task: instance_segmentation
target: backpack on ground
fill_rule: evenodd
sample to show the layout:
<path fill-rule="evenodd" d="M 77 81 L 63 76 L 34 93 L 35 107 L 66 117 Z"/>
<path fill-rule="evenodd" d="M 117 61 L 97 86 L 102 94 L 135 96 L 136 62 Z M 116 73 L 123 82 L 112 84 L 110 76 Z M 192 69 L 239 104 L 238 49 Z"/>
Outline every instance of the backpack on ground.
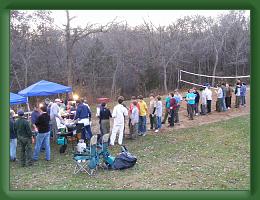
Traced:
<path fill-rule="evenodd" d="M 112 168 L 116 170 L 120 170 L 130 168 L 134 166 L 136 164 L 137 158 L 129 152 L 128 151 L 126 147 L 124 146 L 122 146 L 122 152 L 117 156 L 116 157 L 113 163 Z"/>

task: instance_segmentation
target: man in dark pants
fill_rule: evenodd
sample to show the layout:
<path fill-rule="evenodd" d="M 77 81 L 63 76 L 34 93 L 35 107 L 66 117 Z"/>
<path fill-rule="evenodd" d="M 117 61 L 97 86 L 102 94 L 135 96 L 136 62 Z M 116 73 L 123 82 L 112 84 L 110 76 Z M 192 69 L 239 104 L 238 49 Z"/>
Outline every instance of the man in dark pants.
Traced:
<path fill-rule="evenodd" d="M 195 96 L 196 94 L 194 107 L 195 113 L 196 117 L 199 113 L 199 105 L 200 95 L 195 86 L 193 89 Z"/>
<path fill-rule="evenodd" d="M 170 93 L 171 98 L 170 101 L 170 117 L 171 115 L 170 123 L 170 127 L 173 127 L 174 125 L 174 112 L 176 111 L 177 105 L 176 99 L 174 97 L 174 93 Z"/>
<path fill-rule="evenodd" d="M 29 123 L 24 117 L 24 112 L 21 110 L 18 111 L 18 116 L 19 116 L 15 123 L 14 127 L 17 134 L 18 140 L 19 145 L 20 143 L 21 149 L 21 163 L 22 167 L 28 166 L 32 165 L 32 132 Z"/>
<path fill-rule="evenodd" d="M 81 138 L 85 140 L 86 138 L 89 142 L 91 140 L 92 134 L 90 125 L 91 117 L 91 113 L 87 105 L 84 105 L 82 100 L 77 100 L 78 105 L 77 106 L 76 114 L 74 120 L 79 120 L 78 123 L 84 123 L 84 128 L 82 129 L 82 133 Z"/>
<path fill-rule="evenodd" d="M 211 113 L 211 109 L 212 95 L 212 91 L 210 89 L 210 85 L 208 84 L 206 84 L 205 92 L 207 101 L 207 112 L 210 113 Z"/>

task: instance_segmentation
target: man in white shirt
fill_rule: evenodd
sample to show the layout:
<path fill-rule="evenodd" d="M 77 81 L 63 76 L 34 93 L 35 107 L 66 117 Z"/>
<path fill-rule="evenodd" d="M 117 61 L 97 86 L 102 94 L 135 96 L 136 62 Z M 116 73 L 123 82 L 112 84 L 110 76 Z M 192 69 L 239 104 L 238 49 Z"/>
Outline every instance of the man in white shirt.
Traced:
<path fill-rule="evenodd" d="M 52 128 L 52 133 L 54 138 L 55 138 L 58 131 L 57 123 L 56 119 L 57 120 L 63 121 L 63 120 L 59 113 L 60 111 L 59 104 L 60 106 L 61 100 L 59 99 L 55 99 L 55 100 L 54 104 L 53 102 L 50 108 L 50 117 Z"/>
<path fill-rule="evenodd" d="M 216 111 L 220 112 L 223 111 L 222 103 L 223 99 L 223 91 L 219 84 L 217 86 L 217 89 L 218 87 L 217 91 L 215 91 L 217 95 L 216 110 Z"/>
<path fill-rule="evenodd" d="M 124 126 L 125 122 L 125 117 L 128 116 L 128 112 L 127 110 L 122 104 L 124 100 L 124 99 L 121 95 L 118 99 L 118 105 L 115 106 L 112 113 L 112 118 L 114 118 L 113 128 L 112 129 L 112 133 L 110 137 L 110 145 L 114 146 L 114 144 L 116 137 L 116 136 L 119 131 L 118 144 L 121 145 L 122 145 L 123 139 Z"/>
<path fill-rule="evenodd" d="M 212 91 L 210 90 L 210 86 L 208 83 L 205 90 L 207 102 L 207 113 L 211 113 L 211 109 L 212 95 Z"/>

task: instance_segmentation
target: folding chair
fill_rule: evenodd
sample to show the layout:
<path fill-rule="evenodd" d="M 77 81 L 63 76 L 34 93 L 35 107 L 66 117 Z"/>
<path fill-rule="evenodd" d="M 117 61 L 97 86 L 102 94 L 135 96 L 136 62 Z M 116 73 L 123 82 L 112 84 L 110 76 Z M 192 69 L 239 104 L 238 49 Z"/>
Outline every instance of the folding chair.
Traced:
<path fill-rule="evenodd" d="M 111 167 L 114 161 L 114 157 L 111 156 L 109 150 L 108 151 L 109 141 L 109 134 L 105 134 L 104 136 L 103 134 L 102 141 L 101 145 L 98 146 L 98 153 L 99 157 L 102 157 L 103 159 L 103 161 L 105 164 L 107 170 L 110 165 Z"/>
<path fill-rule="evenodd" d="M 99 159 L 97 155 L 97 149 L 96 151 L 97 145 L 97 135 L 93 135 L 90 141 L 90 147 L 86 149 L 86 151 L 82 153 L 75 153 L 73 159 L 74 160 L 76 164 L 74 170 L 74 174 L 76 174 L 79 172 L 86 172 L 90 175 L 94 175 L 93 174 L 99 163 Z"/>

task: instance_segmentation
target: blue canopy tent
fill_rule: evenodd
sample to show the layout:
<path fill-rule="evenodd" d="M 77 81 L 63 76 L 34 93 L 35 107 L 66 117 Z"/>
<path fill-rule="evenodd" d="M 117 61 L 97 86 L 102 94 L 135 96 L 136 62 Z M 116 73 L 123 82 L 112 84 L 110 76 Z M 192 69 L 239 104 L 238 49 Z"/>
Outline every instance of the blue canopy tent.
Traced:
<path fill-rule="evenodd" d="M 10 93 L 10 105 L 25 104 L 28 102 L 26 97 L 21 96 L 17 94 L 15 94 L 11 92 Z"/>
<path fill-rule="evenodd" d="M 46 96 L 53 95 L 61 93 L 68 93 L 72 91 L 72 88 L 70 87 L 59 84 L 56 83 L 43 80 L 40 81 L 28 87 L 23 90 L 21 90 L 18 94 L 26 97 L 35 96 Z"/>

